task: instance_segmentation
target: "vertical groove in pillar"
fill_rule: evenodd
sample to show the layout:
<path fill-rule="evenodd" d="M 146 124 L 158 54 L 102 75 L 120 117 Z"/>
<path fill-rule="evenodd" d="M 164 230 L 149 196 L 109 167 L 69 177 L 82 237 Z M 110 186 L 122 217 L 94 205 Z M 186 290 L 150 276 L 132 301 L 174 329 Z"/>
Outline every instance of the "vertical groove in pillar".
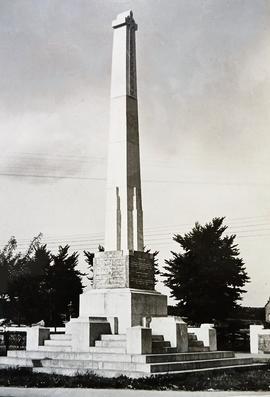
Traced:
<path fill-rule="evenodd" d="M 119 187 L 116 187 L 116 191 L 117 209 L 116 207 L 117 214 L 116 218 L 117 226 L 116 224 L 117 230 L 117 250 L 120 250 L 121 248 L 121 203 L 119 191 Z"/>
<path fill-rule="evenodd" d="M 137 247 L 138 247 L 138 240 L 137 223 L 138 225 L 137 218 L 138 218 L 137 211 L 137 191 L 136 187 L 134 187 L 133 192 L 133 234 L 134 246 Z"/>

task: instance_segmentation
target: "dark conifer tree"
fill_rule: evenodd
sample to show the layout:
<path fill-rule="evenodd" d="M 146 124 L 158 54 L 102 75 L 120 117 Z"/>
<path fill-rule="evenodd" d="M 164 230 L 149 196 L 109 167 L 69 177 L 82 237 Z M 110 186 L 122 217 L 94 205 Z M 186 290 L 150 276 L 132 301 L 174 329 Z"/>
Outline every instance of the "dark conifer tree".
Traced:
<path fill-rule="evenodd" d="M 154 267 L 154 277 L 155 285 L 158 281 L 157 277 L 160 273 L 160 272 L 158 264 L 158 257 L 157 257 L 159 253 L 159 251 L 155 251 L 151 252 L 151 249 L 146 249 L 146 247 L 144 247 L 144 250 L 145 252 L 153 255 Z"/>
<path fill-rule="evenodd" d="M 93 279 L 93 267 L 94 253 L 93 253 L 89 251 L 84 250 L 85 260 L 88 265 L 88 270 L 87 279 L 90 280 L 90 281 L 92 285 Z M 101 245 L 99 243 L 98 247 L 98 251 L 100 252 L 104 252 L 105 250 L 105 248 Z"/>
<path fill-rule="evenodd" d="M 64 320 L 68 320 L 71 312 L 74 316 L 78 316 L 79 304 L 79 295 L 83 292 L 82 277 L 85 275 L 77 269 L 78 261 L 78 254 L 76 251 L 69 255 L 68 251 L 70 247 L 67 245 L 63 247 L 60 246 L 56 255 L 51 254 L 52 261 L 44 281 L 45 286 L 49 299 L 49 306 L 50 310 L 48 322 L 55 326 L 61 325 Z"/>
<path fill-rule="evenodd" d="M 237 308 L 242 293 L 246 292 L 243 288 L 249 280 L 243 260 L 239 256 L 239 251 L 235 242 L 235 235 L 228 236 L 223 234 L 226 230 L 228 226 L 223 225 L 224 217 L 220 218 L 215 218 L 204 226 L 196 223 L 192 231 L 182 236 L 180 235 L 174 235 L 174 241 L 180 244 L 182 251 L 181 253 L 172 252 L 172 258 L 166 261 L 165 271 L 163 275 L 165 278 L 165 285 L 170 288 L 172 296 L 178 301 L 178 306 L 182 315 L 187 317 L 193 322 L 199 323 L 225 319 L 233 309 Z"/>

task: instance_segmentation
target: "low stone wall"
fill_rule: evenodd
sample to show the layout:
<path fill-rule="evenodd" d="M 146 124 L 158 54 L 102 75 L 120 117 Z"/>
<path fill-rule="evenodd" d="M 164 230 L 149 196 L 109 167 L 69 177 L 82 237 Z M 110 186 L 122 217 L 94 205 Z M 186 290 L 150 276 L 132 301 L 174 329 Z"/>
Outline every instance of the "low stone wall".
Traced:
<path fill-rule="evenodd" d="M 270 353 L 270 329 L 266 329 L 261 325 L 250 325 L 250 352 L 254 354 L 263 353 Z"/>
<path fill-rule="evenodd" d="M 27 333 L 28 327 L 0 327 L 0 356 L 2 356 L 6 355 L 8 349 L 9 350 L 25 350 L 26 348 Z"/>
<path fill-rule="evenodd" d="M 258 341 L 258 348 L 259 352 L 268 353 L 270 353 L 270 333 L 268 334 L 262 335 L 258 335 L 259 340 Z"/>

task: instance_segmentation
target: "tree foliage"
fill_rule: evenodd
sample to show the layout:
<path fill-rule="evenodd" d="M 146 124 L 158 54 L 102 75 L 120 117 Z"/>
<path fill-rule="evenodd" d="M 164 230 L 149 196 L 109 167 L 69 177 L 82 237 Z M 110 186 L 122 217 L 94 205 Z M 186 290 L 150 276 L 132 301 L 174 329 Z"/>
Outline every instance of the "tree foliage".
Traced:
<path fill-rule="evenodd" d="M 88 266 L 88 271 L 87 278 L 90 282 L 91 286 L 93 283 L 93 266 L 94 258 L 95 254 L 89 251 L 84 250 L 83 253 L 84 251 L 85 260 Z M 98 251 L 100 252 L 104 252 L 105 250 L 103 246 L 99 244 L 98 247 Z"/>
<path fill-rule="evenodd" d="M 204 226 L 196 223 L 193 229 L 188 233 L 182 236 L 178 234 L 174 236 L 174 241 L 180 244 L 182 251 L 181 253 L 172 252 L 172 259 L 166 260 L 165 272 L 163 274 L 165 277 L 165 285 L 171 289 L 172 296 L 177 299 L 179 307 L 183 316 L 186 316 L 193 322 L 199 323 L 225 319 L 231 311 L 237 307 L 242 293 L 247 292 L 242 288 L 249 280 L 243 260 L 239 256 L 239 251 L 234 241 L 236 236 L 222 236 L 228 227 L 223 225 L 224 217 L 219 218 L 215 218 Z"/>
<path fill-rule="evenodd" d="M 151 249 L 144 247 L 144 251 L 149 254 L 151 254 L 153 255 L 154 267 L 154 281 L 156 285 L 158 281 L 157 276 L 161 274 L 160 273 L 158 262 L 158 257 L 159 251 L 155 251 L 151 252 Z"/>
<path fill-rule="evenodd" d="M 81 278 L 83 275 L 80 271 L 76 269 L 78 262 L 78 253 L 76 252 L 68 255 L 69 246 L 67 245 L 63 247 L 60 246 L 56 255 L 51 254 L 51 259 L 52 261 L 45 279 L 45 289 L 47 290 L 50 301 L 50 314 L 51 316 L 50 321 L 54 324 L 61 324 L 62 316 L 68 316 L 71 309 L 74 314 L 78 314 L 79 304 L 79 295 L 82 293 L 83 289 Z"/>
<path fill-rule="evenodd" d="M 78 312 L 78 298 L 83 289 L 82 282 L 82 278 L 83 274 L 77 269 L 78 261 L 78 253 L 68 254 L 69 246 L 59 247 L 57 254 L 53 254 L 48 250 L 46 245 L 41 244 L 42 235 L 40 234 L 31 241 L 29 247 L 25 253 L 16 252 L 17 246 L 16 238 L 12 237 L 2 251 L 0 251 L 0 266 L 1 276 L 4 275 L 3 281 L 0 284 L 0 293 L 4 301 L 8 302 L 8 309 L 6 316 L 11 320 L 17 323 L 23 323 L 30 324 L 44 319 L 47 325 L 60 325 L 64 317 L 68 317 L 71 307 L 73 312 Z"/>

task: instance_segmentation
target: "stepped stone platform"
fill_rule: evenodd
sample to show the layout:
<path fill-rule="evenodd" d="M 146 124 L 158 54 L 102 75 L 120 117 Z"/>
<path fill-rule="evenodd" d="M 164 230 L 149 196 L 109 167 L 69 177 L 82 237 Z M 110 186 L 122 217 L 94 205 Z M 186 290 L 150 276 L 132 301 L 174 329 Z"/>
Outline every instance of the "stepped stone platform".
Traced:
<path fill-rule="evenodd" d="M 91 372 L 101 376 L 112 377 L 124 375 L 134 378 L 171 373 L 172 374 L 196 371 L 204 371 L 233 368 L 252 368 L 262 364 L 255 363 L 252 357 L 244 358 L 237 358 L 232 351 L 209 351 L 209 348 L 201 346 L 202 342 L 197 340 L 196 336 L 192 334 L 189 337 L 191 344 L 187 353 L 177 353 L 175 348 L 170 347 L 170 342 L 164 340 L 163 335 L 153 335 L 152 340 L 152 354 L 128 354 L 126 351 L 126 335 L 123 334 L 115 335 L 108 334 L 102 335 L 100 339 L 95 342 L 95 346 L 89 347 L 89 351 L 85 352 L 76 352 L 72 351 L 71 342 L 71 336 L 68 334 L 52 334 L 49 340 L 45 340 L 44 346 L 40 346 L 38 350 L 34 351 L 8 351 L 8 356 L 0 358 L 0 367 L 27 367 L 32 368 L 32 372 L 73 376 L 77 374 L 85 374 Z M 194 349 L 201 349 L 201 351 L 194 351 Z"/>

